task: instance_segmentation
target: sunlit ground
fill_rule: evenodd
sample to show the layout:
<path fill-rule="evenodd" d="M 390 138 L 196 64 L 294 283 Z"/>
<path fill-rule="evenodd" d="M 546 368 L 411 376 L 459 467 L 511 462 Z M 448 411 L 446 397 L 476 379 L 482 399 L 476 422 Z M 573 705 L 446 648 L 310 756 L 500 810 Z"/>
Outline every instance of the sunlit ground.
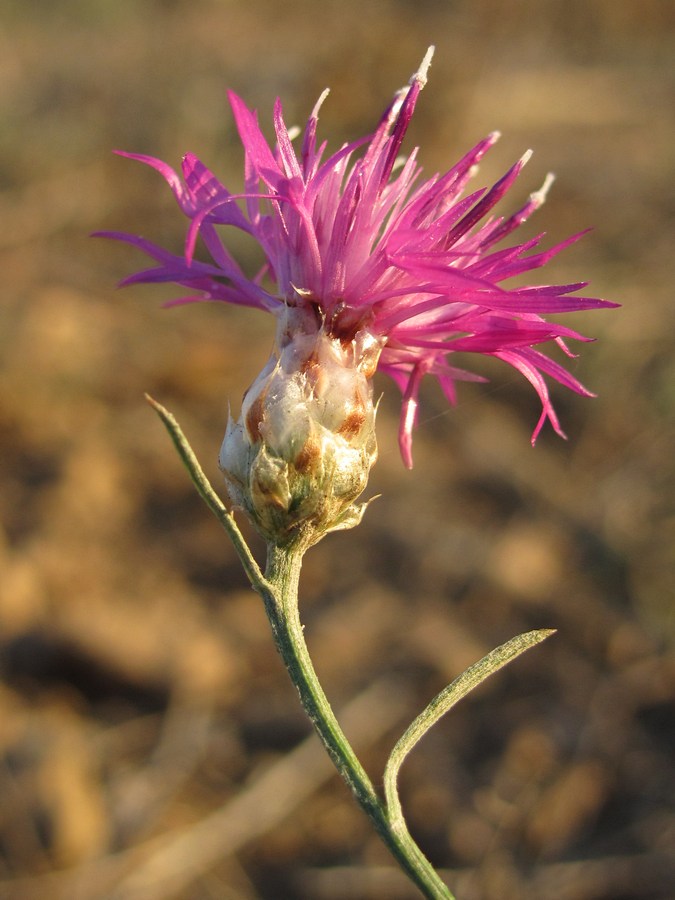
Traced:
<path fill-rule="evenodd" d="M 314 742 L 275 652 L 260 603 L 248 588 L 227 540 L 194 493 L 162 429 L 141 397 L 148 390 L 175 412 L 218 487 L 216 457 L 228 413 L 267 359 L 273 324 L 260 313 L 208 305 L 163 311 L 170 288 L 114 290 L 116 281 L 145 263 L 131 249 L 87 237 L 100 227 L 135 231 L 179 250 L 185 227 L 159 175 L 110 153 L 114 147 L 152 154 L 177 164 L 183 151 L 194 150 L 235 190 L 242 186 L 242 156 L 223 94 L 231 86 L 257 107 L 269 135 L 274 97 L 282 94 L 288 123 L 303 122 L 324 86 L 332 86 L 319 126 L 333 145 L 367 132 L 433 41 L 438 51 L 409 138 L 429 173 L 447 167 L 490 130 L 505 135 L 483 165 L 475 185 L 489 184 L 530 146 L 536 153 L 512 193 L 515 207 L 554 170 L 557 180 L 547 204 L 526 227 L 528 236 L 545 229 L 553 242 L 592 225 L 595 230 L 551 266 L 547 281 L 592 280 L 591 292 L 621 302 L 622 309 L 567 317 L 570 325 L 596 337 L 570 366 L 598 399 L 553 391 L 568 443 L 545 431 L 534 451 L 528 441 L 539 412 L 535 394 L 513 371 L 468 360 L 491 378 L 489 386 L 461 385 L 458 408 L 450 411 L 433 385 L 424 393 L 412 474 L 403 469 L 396 445 L 398 395 L 384 380 L 378 430 L 381 454 L 368 491 L 380 495 L 358 530 L 329 537 L 307 557 L 301 605 L 316 666 L 370 773 L 378 781 L 392 743 L 427 701 L 462 669 L 520 630 L 553 626 L 559 633 L 465 701 L 423 741 L 403 770 L 403 799 L 413 833 L 462 900 L 668 900 L 675 884 L 673 661 L 675 316 L 674 175 L 675 7 L 667 0 L 497 0 L 336 2 L 75 0 L 9 1 L 0 19 L 1 490 L 0 685 L 0 896 L 18 900 L 169 900 L 350 900 L 415 897 Z M 257 258 L 242 241 L 235 251 L 252 272 Z"/>

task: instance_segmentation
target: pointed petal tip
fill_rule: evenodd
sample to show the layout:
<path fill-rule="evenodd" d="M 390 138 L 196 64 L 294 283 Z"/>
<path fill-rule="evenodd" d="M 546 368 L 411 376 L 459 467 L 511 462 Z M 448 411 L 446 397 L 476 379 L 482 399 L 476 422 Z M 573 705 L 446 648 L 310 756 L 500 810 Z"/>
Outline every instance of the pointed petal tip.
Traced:
<path fill-rule="evenodd" d="M 529 161 L 532 156 L 534 151 L 532 149 L 528 149 L 524 153 L 519 160 L 517 165 L 522 169 Z"/>
<path fill-rule="evenodd" d="M 144 154 L 137 153 L 118 149 L 113 149 L 112 152 L 113 154 L 124 158 L 141 161 L 145 161 L 152 158 Z"/>
<path fill-rule="evenodd" d="M 327 98 L 330 92 L 330 88 L 326 87 L 323 91 L 315 104 L 311 113 L 311 118 L 318 119 L 320 109 Z"/>
<path fill-rule="evenodd" d="M 555 173 L 548 172 L 545 178 L 544 182 L 542 186 L 537 193 L 541 194 L 545 197 L 548 192 L 555 181 L 556 177 Z"/>
<path fill-rule="evenodd" d="M 528 217 L 533 212 L 541 207 L 545 203 L 549 191 L 555 180 L 555 176 L 554 173 L 548 172 L 542 185 L 538 190 L 531 193 L 529 197 L 529 201 L 526 208 Z"/>
<path fill-rule="evenodd" d="M 550 421 L 556 434 L 563 440 L 568 441 L 569 439 L 567 434 L 562 428 L 555 415 L 551 416 L 547 410 L 544 410 L 532 434 L 530 441 L 532 447 L 535 448 L 537 440 L 547 419 Z"/>
<path fill-rule="evenodd" d="M 416 82 L 423 88 L 427 82 L 428 73 L 435 50 L 435 45 L 430 45 L 418 69 L 412 77 L 409 84 Z"/>

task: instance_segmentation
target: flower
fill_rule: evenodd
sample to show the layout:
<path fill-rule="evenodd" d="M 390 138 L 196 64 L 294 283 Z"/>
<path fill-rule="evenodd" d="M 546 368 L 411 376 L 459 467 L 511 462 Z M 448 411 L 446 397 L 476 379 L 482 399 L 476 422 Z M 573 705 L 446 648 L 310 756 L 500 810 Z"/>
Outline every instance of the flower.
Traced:
<path fill-rule="evenodd" d="M 318 111 L 328 92 L 323 93 L 309 117 L 299 149 L 295 150 L 278 98 L 274 108 L 275 149 L 270 148 L 259 127 L 257 117 L 234 92 L 228 96 L 245 155 L 245 191 L 233 195 L 192 153 L 182 159 L 182 178 L 164 162 L 145 155 L 120 153 L 155 168 L 164 176 L 189 222 L 184 256 L 175 255 L 144 238 L 116 232 L 102 233 L 137 246 L 158 264 L 125 279 L 121 284 L 177 282 L 190 292 L 167 305 L 211 300 L 256 307 L 282 318 L 292 308 L 313 314 L 323 334 L 347 346 L 364 332 L 379 346 L 378 370 L 393 378 L 403 394 L 399 441 L 404 464 L 412 467 L 412 434 L 417 416 L 419 384 L 426 374 L 436 378 L 450 403 L 456 403 L 456 381 L 486 379 L 455 365 L 455 354 L 471 353 L 498 358 L 518 370 L 535 387 L 543 409 L 532 436 L 533 444 L 547 418 L 557 433 L 565 437 L 548 394 L 546 375 L 580 395 L 593 396 L 564 367 L 536 348 L 554 342 L 570 357 L 567 339 L 590 340 L 570 328 L 544 319 L 544 315 L 617 305 L 577 294 L 588 282 L 556 285 L 503 286 L 508 279 L 537 269 L 584 234 L 575 235 L 547 249 L 537 249 L 544 234 L 505 247 L 503 243 L 543 203 L 553 176 L 515 213 L 507 217 L 491 215 L 531 155 L 529 151 L 492 186 L 464 194 L 481 158 L 495 144 L 499 133 L 491 133 L 445 173 L 423 180 L 415 149 L 404 159 L 398 154 L 428 73 L 433 46 L 406 87 L 397 93 L 371 136 L 351 142 L 326 157 L 326 143 L 316 145 Z M 254 279 L 246 276 L 224 244 L 218 227 L 230 225 L 251 235 L 261 246 L 266 264 Z M 202 262 L 194 257 L 199 236 L 211 259 Z"/>

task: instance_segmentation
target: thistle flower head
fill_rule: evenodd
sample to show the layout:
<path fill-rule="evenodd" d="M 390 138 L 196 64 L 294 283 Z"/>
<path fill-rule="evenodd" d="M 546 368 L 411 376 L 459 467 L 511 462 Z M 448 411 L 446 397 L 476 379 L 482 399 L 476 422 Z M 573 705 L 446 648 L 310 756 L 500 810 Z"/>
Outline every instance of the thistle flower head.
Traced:
<path fill-rule="evenodd" d="M 259 127 L 257 117 L 234 92 L 228 96 L 245 155 L 245 185 L 241 193 L 231 193 L 200 160 L 190 153 L 183 158 L 181 175 L 157 159 L 136 154 L 121 154 L 153 166 L 165 177 L 188 223 L 184 256 L 177 256 L 141 237 L 115 233 L 105 235 L 132 243 L 157 263 L 122 282 L 175 282 L 188 289 L 175 303 L 211 300 L 260 308 L 283 320 L 291 310 L 303 311 L 304 320 L 317 323 L 317 331 L 343 348 L 365 346 L 362 335 L 368 334 L 379 353 L 369 352 L 367 366 L 350 354 L 359 370 L 369 378 L 375 366 L 395 381 L 403 395 L 399 441 L 404 464 L 412 466 L 411 446 L 420 383 L 425 374 L 435 377 L 451 404 L 456 400 L 456 381 L 485 379 L 456 364 L 459 355 L 471 354 L 496 357 L 519 371 L 536 389 L 543 407 L 532 436 L 533 443 L 547 418 L 557 433 L 564 436 L 548 393 L 545 375 L 584 396 L 590 394 L 564 367 L 543 353 L 541 346 L 554 343 L 570 357 L 567 340 L 590 340 L 570 328 L 547 320 L 545 315 L 616 305 L 576 293 L 587 284 L 505 286 L 508 279 L 536 270 L 582 235 L 577 234 L 547 249 L 538 249 L 544 235 L 513 242 L 514 233 L 544 201 L 552 176 L 512 215 L 496 216 L 491 212 L 512 186 L 530 155 L 526 153 L 491 187 L 465 192 L 480 160 L 499 138 L 496 132 L 487 136 L 446 172 L 423 179 L 415 148 L 406 158 L 398 155 L 429 69 L 433 47 L 407 86 L 396 94 L 371 136 L 345 144 L 330 155 L 316 137 L 318 116 L 326 91 L 313 109 L 296 148 L 285 122 L 280 100 L 274 104 L 275 145 L 271 148 Z M 254 278 L 247 277 L 226 248 L 226 225 L 248 232 L 262 247 L 266 265 Z M 201 238 L 207 258 L 195 258 L 196 239 Z M 282 351 L 277 351 L 274 365 L 284 365 Z"/>

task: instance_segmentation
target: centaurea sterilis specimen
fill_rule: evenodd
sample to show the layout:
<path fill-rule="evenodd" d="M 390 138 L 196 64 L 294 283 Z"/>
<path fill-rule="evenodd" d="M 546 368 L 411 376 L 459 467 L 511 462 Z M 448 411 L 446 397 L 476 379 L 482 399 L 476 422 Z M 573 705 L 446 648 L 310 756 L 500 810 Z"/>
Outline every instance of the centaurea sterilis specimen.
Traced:
<path fill-rule="evenodd" d="M 161 160 L 138 154 L 120 154 L 148 164 L 164 176 L 189 222 L 183 256 L 178 256 L 139 236 L 104 233 L 137 246 L 157 264 L 126 279 L 123 284 L 176 282 L 188 292 L 168 305 L 208 300 L 248 306 L 272 313 L 278 322 L 274 354 L 245 396 L 239 421 L 230 419 L 219 460 L 234 504 L 243 507 L 268 544 L 268 565 L 263 578 L 229 515 L 211 489 L 171 415 L 157 407 L 203 496 L 233 537 L 254 587 L 262 594 L 278 646 L 308 712 L 334 761 L 400 863 L 428 897 L 451 896 L 407 833 L 396 790 L 398 767 L 422 734 L 469 689 L 548 633 L 538 632 L 516 638 L 467 671 L 429 705 L 396 745 L 385 775 L 385 798 L 382 802 L 342 734 L 317 681 L 304 642 L 297 612 L 297 584 L 302 553 L 329 531 L 357 525 L 364 508 L 354 503 L 365 487 L 376 452 L 371 378 L 377 369 L 392 377 L 403 395 L 399 442 L 404 463 L 409 467 L 420 383 L 425 374 L 435 377 L 451 404 L 456 400 L 456 381 L 485 379 L 456 364 L 456 354 L 476 354 L 500 358 L 531 381 L 543 407 L 532 436 L 533 443 L 546 420 L 563 436 L 544 375 L 585 396 L 590 394 L 565 368 L 538 349 L 553 342 L 570 357 L 567 341 L 589 339 L 543 316 L 615 305 L 577 294 L 587 283 L 506 287 L 508 279 L 536 270 L 582 235 L 575 235 L 545 250 L 539 249 L 543 234 L 514 244 L 511 236 L 544 201 L 551 177 L 512 216 L 494 216 L 491 211 L 511 187 L 530 156 L 528 151 L 494 186 L 465 193 L 481 159 L 499 137 L 490 133 L 445 174 L 423 179 L 415 150 L 402 159 L 399 152 L 430 66 L 432 47 L 406 88 L 397 93 L 371 136 L 346 144 L 330 155 L 316 137 L 320 99 L 310 116 L 296 151 L 278 99 L 274 108 L 275 145 L 272 149 L 260 130 L 257 117 L 234 92 L 228 96 L 245 155 L 245 184 L 242 192 L 232 194 L 194 154 L 184 156 L 181 177 Z M 224 225 L 249 233 L 263 250 L 265 265 L 253 279 L 244 273 L 223 242 Z M 195 256 L 199 237 L 209 257 L 204 261 Z"/>

